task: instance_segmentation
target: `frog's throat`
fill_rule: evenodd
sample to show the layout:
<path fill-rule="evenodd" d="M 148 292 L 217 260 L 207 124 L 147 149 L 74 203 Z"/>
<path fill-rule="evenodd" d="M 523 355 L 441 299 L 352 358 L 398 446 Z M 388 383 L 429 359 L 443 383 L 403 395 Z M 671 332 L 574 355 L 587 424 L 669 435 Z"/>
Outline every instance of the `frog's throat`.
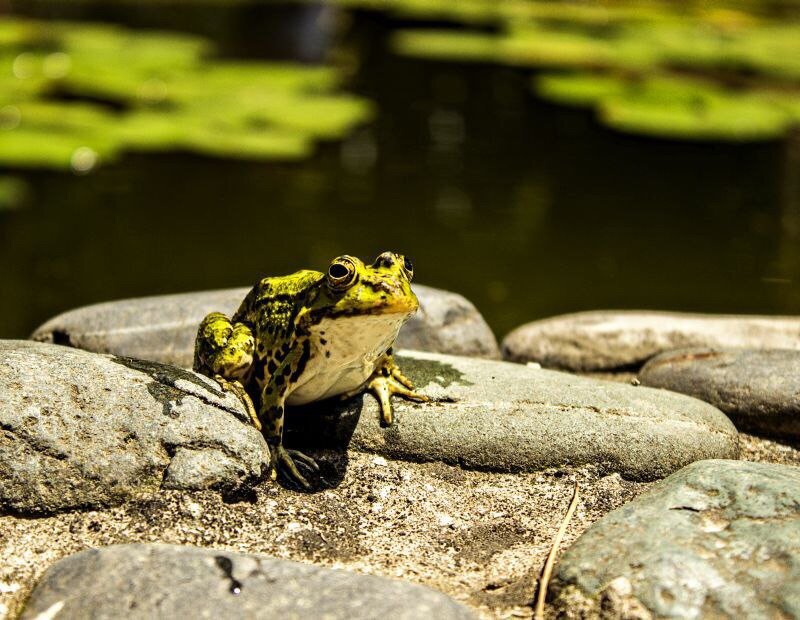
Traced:
<path fill-rule="evenodd" d="M 410 317 L 409 313 L 385 313 L 381 314 L 362 314 L 346 317 L 326 318 L 312 328 L 310 334 L 311 354 L 302 374 L 293 385 L 286 402 L 291 405 L 303 404 L 331 397 L 358 389 L 365 385 L 388 349 L 392 347 L 403 324 Z"/>

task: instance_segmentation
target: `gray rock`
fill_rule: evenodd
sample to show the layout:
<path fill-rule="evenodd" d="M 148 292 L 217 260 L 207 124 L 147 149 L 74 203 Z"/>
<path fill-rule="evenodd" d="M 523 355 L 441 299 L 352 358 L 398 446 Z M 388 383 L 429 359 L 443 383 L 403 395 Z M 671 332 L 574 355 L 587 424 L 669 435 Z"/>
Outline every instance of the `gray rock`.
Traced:
<path fill-rule="evenodd" d="M 627 311 L 594 311 L 559 316 L 526 324 L 514 330 L 505 337 L 502 344 L 503 354 L 506 359 L 519 362 L 537 362 L 546 367 L 575 371 L 612 371 L 637 369 L 650 358 L 663 352 L 686 347 L 773 348 L 800 349 L 800 317 L 689 314 L 665 312 Z"/>
<path fill-rule="evenodd" d="M 649 361 L 640 372 L 640 381 L 644 384 L 690 395 L 710 403 L 725 412 L 740 429 L 787 437 L 800 437 L 800 351 L 781 349 L 751 350 L 685 349 L 660 355 Z"/>
<path fill-rule="evenodd" d="M 263 556 L 239 554 L 220 550 L 164 545 L 139 544 L 90 549 L 65 558 L 48 569 L 34 590 L 22 615 L 29 620 L 56 609 L 58 619 L 81 618 L 259 618 L 394 619 L 439 618 L 450 620 L 475 618 L 474 614 L 443 594 L 425 587 L 375 576 L 363 575 Z"/>
<path fill-rule="evenodd" d="M 369 394 L 332 408 L 321 403 L 288 412 L 288 440 L 299 444 L 337 439 L 357 449 L 409 460 L 438 460 L 467 467 L 505 471 L 532 471 L 555 467 L 594 465 L 606 473 L 618 472 L 632 480 L 649 480 L 663 477 L 696 460 L 710 458 L 735 458 L 738 453 L 738 434 L 726 415 L 704 402 L 670 392 L 591 379 L 509 363 L 418 352 L 402 352 L 398 357 L 401 368 L 433 402 L 415 403 L 394 397 L 397 421 L 391 428 L 380 427 L 377 401 Z"/>
<path fill-rule="evenodd" d="M 236 288 L 223 290 L 137 298 L 105 303 L 79 308 L 54 317 L 35 330 L 31 338 L 37 341 L 66 345 L 99 353 L 109 353 L 156 361 L 188 368 L 192 366 L 195 336 L 200 322 L 209 313 L 216 310 L 230 315 L 237 309 L 249 288 Z M 420 285 L 413 285 L 422 308 L 404 327 L 398 340 L 398 347 L 493 358 L 501 356 L 495 336 L 473 304 L 460 295 Z"/>
<path fill-rule="evenodd" d="M 500 350 L 496 338 L 484 319 L 472 303 L 461 295 L 421 285 L 414 285 L 414 290 L 420 302 L 420 310 L 401 330 L 396 347 L 401 348 L 494 359 L 500 358 Z"/>
<path fill-rule="evenodd" d="M 608 617 L 707 618 L 755 619 L 800 618 L 800 468 L 783 465 L 714 460 L 694 463 L 655 486 L 651 491 L 614 511 L 592 525 L 562 557 L 551 589 L 557 608 L 567 617 L 579 617 L 569 610 L 581 609 L 584 617 L 600 617 L 599 610 L 627 608 L 635 613 L 601 616 Z"/>
<path fill-rule="evenodd" d="M 268 449 L 262 435 L 247 423 L 243 407 L 232 395 L 223 393 L 215 383 L 190 371 L 139 360 L 99 355 L 65 347 L 26 341 L 0 341 L 0 510 L 28 514 L 44 514 L 75 508 L 108 505 L 153 494 L 162 488 L 181 489 L 215 489 L 233 493 L 260 479 L 269 462 Z"/>

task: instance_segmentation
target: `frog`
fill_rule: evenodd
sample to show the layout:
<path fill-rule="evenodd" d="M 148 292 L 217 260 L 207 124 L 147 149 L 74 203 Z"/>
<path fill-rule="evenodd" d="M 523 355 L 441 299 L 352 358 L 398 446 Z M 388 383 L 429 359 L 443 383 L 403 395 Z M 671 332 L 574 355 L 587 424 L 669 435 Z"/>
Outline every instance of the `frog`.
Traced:
<path fill-rule="evenodd" d="M 418 392 L 396 363 L 393 350 L 400 328 L 420 307 L 411 285 L 415 267 L 409 257 L 389 251 L 382 253 L 369 265 L 348 254 L 333 259 L 325 272 L 305 269 L 283 276 L 261 278 L 250 290 L 232 317 L 220 312 L 211 312 L 201 322 L 196 335 L 193 369 L 217 382 L 223 390 L 233 393 L 242 403 L 253 426 L 262 432 L 269 448 L 273 479 L 279 472 L 308 490 L 312 486 L 297 466 L 299 462 L 316 474 L 321 470 L 313 458 L 297 450 L 287 449 L 283 443 L 285 407 L 313 403 L 331 398 L 347 399 L 368 391 L 378 399 L 382 426 L 396 424 L 391 396 L 396 395 L 412 401 L 425 402 L 430 398 Z"/>

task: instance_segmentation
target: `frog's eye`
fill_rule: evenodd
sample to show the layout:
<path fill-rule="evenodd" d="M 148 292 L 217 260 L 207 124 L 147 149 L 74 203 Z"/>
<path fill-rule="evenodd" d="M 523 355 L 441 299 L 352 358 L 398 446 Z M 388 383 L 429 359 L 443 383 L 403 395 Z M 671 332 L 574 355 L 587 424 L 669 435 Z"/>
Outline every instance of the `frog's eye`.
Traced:
<path fill-rule="evenodd" d="M 328 282 L 330 287 L 336 290 L 342 290 L 347 288 L 355 282 L 356 276 L 356 267 L 352 260 L 344 257 L 335 260 L 329 267 L 327 275 Z"/>
<path fill-rule="evenodd" d="M 404 257 L 403 266 L 410 280 L 413 275 L 414 270 L 413 261 L 408 257 Z"/>

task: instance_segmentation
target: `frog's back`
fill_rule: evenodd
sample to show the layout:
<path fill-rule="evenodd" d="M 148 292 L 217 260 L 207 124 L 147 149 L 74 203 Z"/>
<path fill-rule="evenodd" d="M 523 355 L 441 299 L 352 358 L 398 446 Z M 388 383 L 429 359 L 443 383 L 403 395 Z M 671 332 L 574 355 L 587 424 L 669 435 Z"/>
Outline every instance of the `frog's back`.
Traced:
<path fill-rule="evenodd" d="M 268 307 L 286 310 L 306 303 L 309 297 L 314 294 L 320 281 L 324 279 L 324 274 L 311 270 L 301 270 L 289 275 L 263 278 L 250 290 L 234 316 L 234 321 L 244 321 L 250 323 L 256 323 L 259 315 L 263 316 Z"/>

